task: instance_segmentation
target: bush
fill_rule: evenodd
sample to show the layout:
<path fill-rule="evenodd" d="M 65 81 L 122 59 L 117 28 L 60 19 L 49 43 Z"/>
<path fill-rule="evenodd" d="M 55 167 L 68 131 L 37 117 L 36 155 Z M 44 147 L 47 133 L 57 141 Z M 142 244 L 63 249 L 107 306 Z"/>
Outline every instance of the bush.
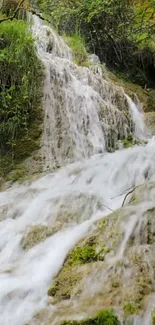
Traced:
<path fill-rule="evenodd" d="M 102 62 L 106 63 L 109 68 L 115 72 L 121 72 L 128 78 L 144 87 L 146 84 L 149 88 L 155 86 L 155 66 L 154 68 L 155 58 L 154 40 L 155 26 L 154 22 L 155 16 L 155 6 L 152 0 L 135 1 L 121 0 L 57 0 L 35 0 L 35 2 L 46 15 L 50 16 L 53 23 L 60 33 L 66 33 L 71 36 L 75 33 L 83 36 L 90 51 L 97 54 Z"/>
<path fill-rule="evenodd" d="M 42 119 L 42 114 L 40 105 L 42 93 L 41 88 L 43 76 L 43 71 L 42 66 L 37 56 L 33 38 L 26 23 L 18 20 L 11 21 L 0 23 L 0 153 L 1 157 L 7 155 L 12 157 L 12 160 L 16 159 L 18 155 L 17 142 L 20 147 L 20 140 L 24 138 L 28 133 L 32 125 L 36 124 L 38 127 Z M 37 133 L 40 137 L 40 132 Z"/>

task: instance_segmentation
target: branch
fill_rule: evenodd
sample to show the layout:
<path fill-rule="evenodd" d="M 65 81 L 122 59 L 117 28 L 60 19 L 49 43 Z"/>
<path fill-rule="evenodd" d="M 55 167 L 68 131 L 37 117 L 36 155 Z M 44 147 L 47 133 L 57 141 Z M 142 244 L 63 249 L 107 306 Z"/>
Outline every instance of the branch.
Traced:
<path fill-rule="evenodd" d="M 3 21 L 13 20 L 15 17 L 17 13 L 21 8 L 21 7 L 25 0 L 21 0 L 18 4 L 12 16 L 1 19 L 0 18 L 0 23 L 5 22 Z"/>
<path fill-rule="evenodd" d="M 136 186 L 130 191 L 125 195 L 122 205 L 122 208 L 124 206 L 126 199 L 127 198 L 129 194 L 133 193 L 135 190 L 136 189 L 142 185 L 138 185 Z"/>
<path fill-rule="evenodd" d="M 114 210 L 103 204 L 101 205 L 105 207 L 108 209 L 113 212 Z"/>
<path fill-rule="evenodd" d="M 125 194 L 126 192 L 127 191 L 133 188 L 133 186 L 132 186 L 128 188 L 118 195 L 114 197 L 111 197 L 111 199 L 114 199 L 119 197 Z"/>

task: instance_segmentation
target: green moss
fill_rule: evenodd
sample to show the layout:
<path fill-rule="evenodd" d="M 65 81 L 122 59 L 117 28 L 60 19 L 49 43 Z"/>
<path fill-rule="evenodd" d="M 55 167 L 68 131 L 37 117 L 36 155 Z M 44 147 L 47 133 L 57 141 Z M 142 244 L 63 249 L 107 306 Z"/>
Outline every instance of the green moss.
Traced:
<path fill-rule="evenodd" d="M 114 314 L 113 310 L 108 309 L 106 310 L 100 311 L 97 316 L 96 324 L 99 325 L 119 325 L 120 323 L 117 316 Z"/>
<path fill-rule="evenodd" d="M 133 146 L 133 143 L 131 141 L 125 140 L 121 140 L 121 141 L 123 144 L 124 148 L 129 148 Z"/>
<path fill-rule="evenodd" d="M 137 314 L 139 309 L 139 306 L 134 303 L 136 302 L 130 301 L 129 302 L 125 302 L 123 306 L 124 314 L 126 316 L 132 315 L 133 314 Z"/>
<path fill-rule="evenodd" d="M 70 266 L 74 266 L 79 264 L 83 264 L 92 262 L 97 261 L 98 257 L 97 259 L 96 249 L 95 246 L 89 245 L 87 245 L 83 247 L 77 247 L 71 252 L 69 256 L 68 263 Z"/>
<path fill-rule="evenodd" d="M 120 325 L 120 322 L 117 316 L 113 311 L 112 309 L 106 309 L 98 312 L 98 314 L 94 317 L 78 321 L 65 321 L 60 324 L 62 325 Z"/>
<path fill-rule="evenodd" d="M 49 288 L 48 293 L 49 296 L 55 297 L 56 300 L 60 300 L 62 299 L 67 300 L 65 299 L 70 299 L 72 290 L 75 285 L 79 279 L 77 275 L 70 270 L 71 269 L 66 268 L 61 271 L 58 276 L 55 280 L 52 286 Z"/>
<path fill-rule="evenodd" d="M 20 167 L 17 169 L 15 169 L 12 171 L 6 176 L 6 180 L 8 181 L 15 182 L 18 180 L 19 182 L 19 180 L 24 178 L 25 174 L 25 172 L 24 168 L 20 168 Z"/>
<path fill-rule="evenodd" d="M 39 243 L 43 241 L 49 236 L 51 235 L 50 231 L 49 231 L 47 226 L 42 225 L 39 225 L 32 227 L 24 239 L 23 242 L 22 246 L 24 250 L 27 250 L 31 248 Z"/>
<path fill-rule="evenodd" d="M 151 325 L 155 325 L 155 308 L 154 308 L 151 313 Z"/>

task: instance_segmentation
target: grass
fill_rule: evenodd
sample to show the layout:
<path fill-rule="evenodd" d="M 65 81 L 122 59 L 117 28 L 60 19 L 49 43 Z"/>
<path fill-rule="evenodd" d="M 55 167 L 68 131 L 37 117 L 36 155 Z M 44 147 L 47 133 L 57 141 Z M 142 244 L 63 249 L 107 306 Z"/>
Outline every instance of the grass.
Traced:
<path fill-rule="evenodd" d="M 88 54 L 86 49 L 84 40 L 83 39 L 80 35 L 76 34 L 75 34 L 71 36 L 64 35 L 65 40 L 70 48 L 72 49 L 74 57 L 74 62 L 78 65 L 84 66 L 88 67 L 89 65 L 88 58 Z"/>

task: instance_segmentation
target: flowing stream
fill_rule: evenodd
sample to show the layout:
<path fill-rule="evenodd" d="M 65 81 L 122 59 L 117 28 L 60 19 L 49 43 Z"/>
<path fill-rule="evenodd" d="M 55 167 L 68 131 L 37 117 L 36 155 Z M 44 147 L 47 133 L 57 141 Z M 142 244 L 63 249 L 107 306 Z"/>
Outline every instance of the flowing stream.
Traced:
<path fill-rule="evenodd" d="M 48 300 L 47 291 L 54 277 L 60 269 L 70 249 L 74 247 L 77 242 L 86 235 L 93 222 L 121 206 L 127 189 L 136 185 L 155 180 L 155 140 L 150 140 L 147 145 L 137 146 L 127 149 L 118 150 L 112 153 L 106 153 L 107 146 L 115 146 L 115 142 L 123 136 L 127 136 L 134 128 L 136 137 L 145 138 L 145 129 L 142 116 L 139 112 L 137 107 L 130 98 L 125 95 L 123 90 L 105 81 L 97 74 L 86 68 L 77 67 L 72 61 L 72 55 L 71 51 L 61 38 L 57 36 L 51 28 L 43 25 L 38 18 L 34 16 L 33 35 L 37 37 L 38 53 L 44 63 L 46 70 L 44 105 L 45 109 L 45 120 L 44 133 L 42 141 L 44 167 L 46 171 L 54 165 L 64 166 L 58 170 L 32 182 L 28 182 L 22 185 L 15 184 L 9 189 L 0 193 L 0 315 L 0 324 L 7 325 L 25 325 L 42 308 L 46 305 Z M 23 238 L 34 225 L 44 225 L 50 227 L 58 227 L 58 231 L 27 251 L 23 249 Z M 124 253 L 124 247 L 134 225 L 130 223 L 127 227 L 122 244 L 120 254 Z M 125 106 L 126 115 L 122 112 Z"/>

